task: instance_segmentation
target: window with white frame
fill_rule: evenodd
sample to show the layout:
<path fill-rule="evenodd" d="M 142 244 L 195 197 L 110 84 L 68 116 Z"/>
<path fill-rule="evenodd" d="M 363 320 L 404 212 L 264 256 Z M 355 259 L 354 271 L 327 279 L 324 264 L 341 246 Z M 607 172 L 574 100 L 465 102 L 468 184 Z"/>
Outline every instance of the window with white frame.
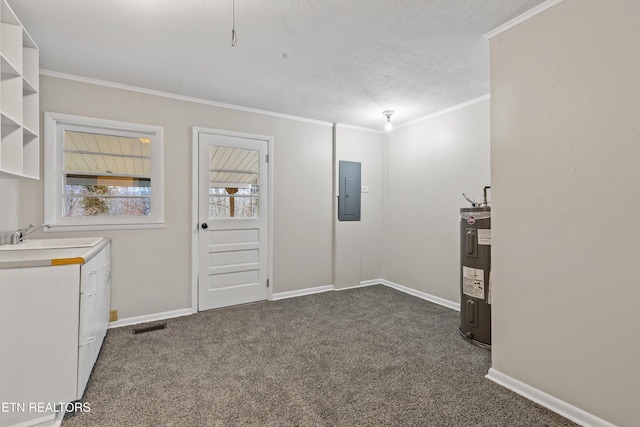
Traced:
<path fill-rule="evenodd" d="M 45 117 L 45 223 L 51 224 L 53 229 L 74 230 L 92 230 L 122 228 L 151 228 L 163 226 L 163 127 L 99 119 L 46 112 Z"/>

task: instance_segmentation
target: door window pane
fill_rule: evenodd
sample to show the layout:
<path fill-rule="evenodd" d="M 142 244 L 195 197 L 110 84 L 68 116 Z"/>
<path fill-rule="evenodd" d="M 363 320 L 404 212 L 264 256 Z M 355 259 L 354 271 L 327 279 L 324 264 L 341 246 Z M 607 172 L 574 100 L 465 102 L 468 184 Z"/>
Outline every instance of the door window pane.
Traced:
<path fill-rule="evenodd" d="M 259 214 L 259 151 L 227 147 L 209 146 L 209 219 L 236 218 L 257 218 Z"/>

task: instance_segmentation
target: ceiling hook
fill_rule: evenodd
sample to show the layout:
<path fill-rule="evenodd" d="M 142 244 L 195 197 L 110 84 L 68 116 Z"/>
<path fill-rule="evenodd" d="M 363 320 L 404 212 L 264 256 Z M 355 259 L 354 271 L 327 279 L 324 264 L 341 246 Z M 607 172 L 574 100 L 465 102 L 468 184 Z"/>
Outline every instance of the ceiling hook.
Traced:
<path fill-rule="evenodd" d="M 235 28 L 235 0 L 232 0 L 232 22 L 231 41 L 231 47 L 235 46 L 237 42 L 237 38 Z"/>

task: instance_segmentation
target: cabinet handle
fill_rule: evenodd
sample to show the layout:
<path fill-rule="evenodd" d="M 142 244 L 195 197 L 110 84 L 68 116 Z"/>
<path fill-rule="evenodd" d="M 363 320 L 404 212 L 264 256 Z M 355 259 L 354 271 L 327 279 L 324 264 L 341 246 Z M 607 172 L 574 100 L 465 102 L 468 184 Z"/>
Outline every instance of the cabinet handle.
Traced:
<path fill-rule="evenodd" d="M 93 296 L 97 294 L 97 291 L 93 290 L 95 291 L 91 291 L 87 293 L 84 294 L 87 296 Z"/>
<path fill-rule="evenodd" d="M 95 342 L 96 341 L 96 337 L 95 336 L 93 337 L 89 337 L 88 340 L 87 338 L 83 344 L 84 345 L 90 344 Z"/>

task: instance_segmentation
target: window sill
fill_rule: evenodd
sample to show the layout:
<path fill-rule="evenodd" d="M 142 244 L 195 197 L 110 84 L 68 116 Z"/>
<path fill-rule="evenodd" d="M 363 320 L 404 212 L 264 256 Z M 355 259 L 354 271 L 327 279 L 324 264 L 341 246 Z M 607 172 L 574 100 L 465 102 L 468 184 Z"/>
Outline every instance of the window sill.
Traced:
<path fill-rule="evenodd" d="M 51 228 L 42 230 L 46 233 L 64 232 L 73 231 L 93 231 L 116 230 L 132 230 L 155 229 L 161 229 L 165 228 L 165 222 L 159 222 L 157 223 L 140 223 L 118 224 L 93 224 L 77 225 L 79 224 L 71 225 L 56 225 L 52 224 Z"/>

